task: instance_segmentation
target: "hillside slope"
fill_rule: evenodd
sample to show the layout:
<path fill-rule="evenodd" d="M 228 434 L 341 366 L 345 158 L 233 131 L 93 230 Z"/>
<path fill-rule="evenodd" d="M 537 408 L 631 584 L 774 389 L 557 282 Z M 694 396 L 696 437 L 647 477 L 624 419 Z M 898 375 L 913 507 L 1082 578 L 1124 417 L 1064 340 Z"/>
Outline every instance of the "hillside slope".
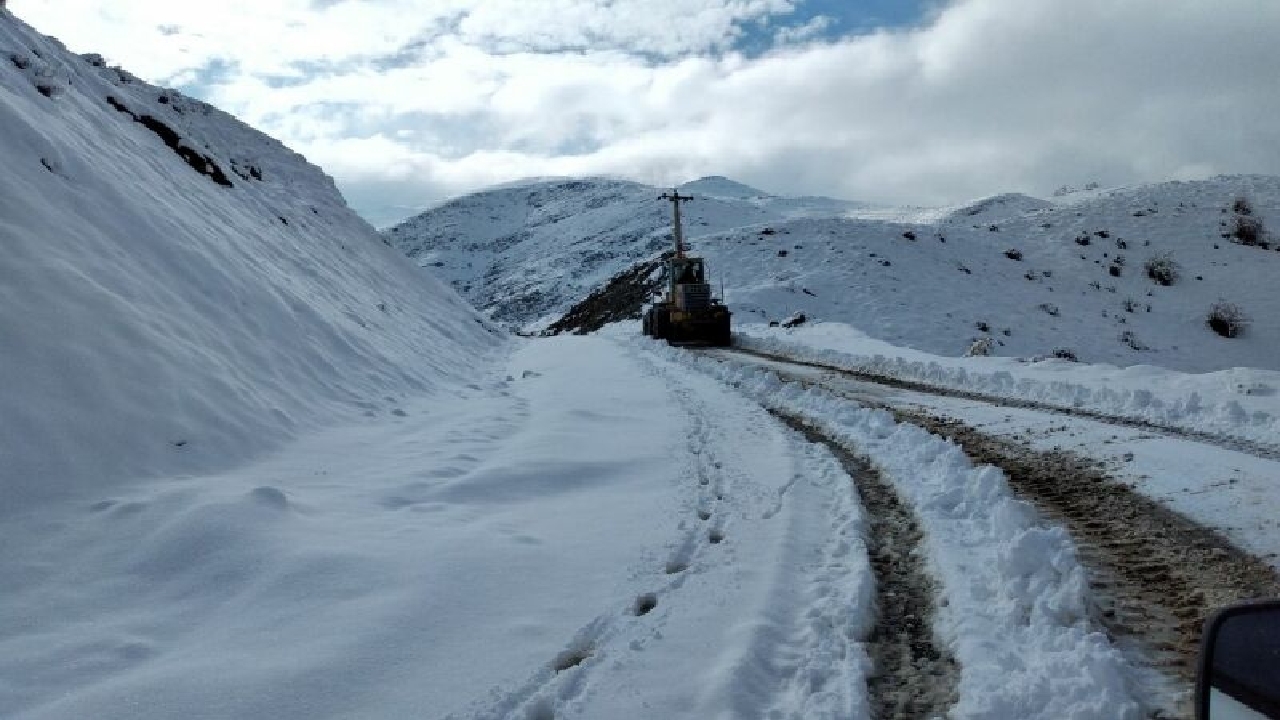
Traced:
<path fill-rule="evenodd" d="M 771 198 L 720 178 L 688 184 L 696 199 L 687 206 L 686 231 L 696 251 L 707 256 L 739 323 L 775 321 L 799 311 L 814 319 L 847 323 L 878 339 L 941 355 L 960 355 L 976 340 L 989 337 L 994 355 L 1031 356 L 1069 349 L 1082 360 L 1122 365 L 1151 364 L 1195 372 L 1237 366 L 1280 369 L 1280 300 L 1270 288 L 1280 268 L 1280 253 L 1227 238 L 1241 216 L 1233 207 L 1237 198 L 1248 198 L 1250 216 L 1264 227 L 1280 227 L 1280 179 L 1262 176 L 1226 176 L 1204 181 L 1164 183 L 1070 194 L 1048 201 L 1017 194 L 1000 195 L 947 209 L 890 211 L 831 201 Z M 476 194 L 429 212 L 384 235 L 444 276 L 495 318 L 536 329 L 641 258 L 649 259 L 668 242 L 667 207 L 655 199 L 657 189 L 630 185 L 625 195 L 608 196 L 602 182 L 586 180 Z M 1222 338 L 1207 327 L 1208 310 L 1220 300 L 1238 306 L 1250 322 L 1241 337 Z M 1143 265 L 1164 255 L 1178 265 L 1178 278 L 1168 287 L 1150 279 Z M 521 211 L 543 195 L 553 199 L 554 221 Z"/>
<path fill-rule="evenodd" d="M 569 309 L 570 305 L 626 267 L 670 248 L 670 205 L 657 199 L 663 190 L 630 181 L 594 178 L 573 180 L 550 180 L 504 186 L 463 197 L 421 214 L 383 232 L 385 238 L 456 287 L 476 305 L 501 322 L 518 327 L 544 327 Z M 858 205 L 825 198 L 779 198 L 722 178 L 706 178 L 681 187 L 681 193 L 698 192 L 699 202 L 684 207 L 686 228 L 690 238 L 725 232 L 741 226 L 782 222 L 790 217 L 830 217 Z"/>
<path fill-rule="evenodd" d="M 0 367 L 0 420 L 4 428 L 0 481 L 7 511 L 148 474 L 206 472 L 277 446 L 307 428 L 383 406 L 388 396 L 423 392 L 471 364 L 470 357 L 499 341 L 458 295 L 407 262 L 349 209 L 327 176 L 285 147 L 204 103 L 146 84 L 93 56 L 79 57 L 0 10 L 0 246 L 0 333 L 6 349 Z"/>

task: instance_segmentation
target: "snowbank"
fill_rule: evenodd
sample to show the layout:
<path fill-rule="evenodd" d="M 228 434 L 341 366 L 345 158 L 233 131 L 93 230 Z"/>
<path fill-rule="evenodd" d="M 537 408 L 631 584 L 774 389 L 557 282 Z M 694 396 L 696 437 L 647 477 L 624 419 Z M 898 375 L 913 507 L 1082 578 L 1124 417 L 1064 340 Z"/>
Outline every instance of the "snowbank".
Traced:
<path fill-rule="evenodd" d="M 0 246 L 0 337 L 5 345 L 0 367 L 0 513 L 143 475 L 206 472 L 276 447 L 303 430 L 385 405 L 389 397 L 421 393 L 463 373 L 499 339 L 453 292 L 417 270 L 348 209 L 328 176 L 282 145 L 203 103 L 146 84 L 93 56 L 77 57 L 0 10 Z"/>
<path fill-rule="evenodd" d="M 740 347 L 951 389 L 1034 402 L 1061 408 L 1086 410 L 1106 415 L 1270 444 L 1280 437 L 1280 372 L 1240 367 L 1196 375 L 1150 366 L 1117 367 L 1047 358 L 1034 361 L 994 357 L 960 358 L 943 357 L 896 346 L 868 337 L 850 326 L 836 323 L 820 323 L 786 330 L 759 325 L 743 326 L 736 337 Z"/>

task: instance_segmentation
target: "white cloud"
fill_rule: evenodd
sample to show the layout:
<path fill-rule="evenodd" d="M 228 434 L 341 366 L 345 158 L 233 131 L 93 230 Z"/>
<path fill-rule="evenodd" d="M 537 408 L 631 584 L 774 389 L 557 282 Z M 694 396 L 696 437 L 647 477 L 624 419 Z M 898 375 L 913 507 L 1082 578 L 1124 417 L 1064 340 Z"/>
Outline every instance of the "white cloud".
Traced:
<path fill-rule="evenodd" d="M 784 0 L 486 0 L 379 0 L 335 2 L 225 0 L 216 4 L 26 0 L 13 10 L 78 49 L 101 51 L 147 78 L 186 78 L 215 62 L 234 63 L 234 73 L 204 93 L 212 101 L 282 139 L 327 167 L 359 208 L 389 197 L 398 205 L 422 206 L 454 193 L 527 175 L 621 174 L 656 183 L 722 173 L 774 191 L 917 203 L 948 202 L 1013 188 L 1039 193 L 1093 179 L 1109 183 L 1231 172 L 1280 172 L 1280 59 L 1273 42 L 1280 34 L 1280 4 L 1270 0 L 960 0 L 944 8 L 921 27 L 805 44 L 801 39 L 817 27 L 776 30 L 789 41 L 757 59 L 724 52 L 746 23 L 778 18 L 794 5 Z"/>
<path fill-rule="evenodd" d="M 833 18 L 825 15 L 818 15 L 801 25 L 780 27 L 775 33 L 774 39 L 777 44 L 781 45 L 794 44 L 813 39 L 821 34 L 833 25 Z"/>

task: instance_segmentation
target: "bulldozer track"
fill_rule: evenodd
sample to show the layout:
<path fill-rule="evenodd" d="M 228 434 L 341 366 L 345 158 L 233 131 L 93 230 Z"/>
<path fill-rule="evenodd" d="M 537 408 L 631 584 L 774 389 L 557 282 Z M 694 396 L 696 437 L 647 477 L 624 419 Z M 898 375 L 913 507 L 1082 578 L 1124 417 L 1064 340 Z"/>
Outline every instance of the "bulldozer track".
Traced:
<path fill-rule="evenodd" d="M 1218 532 L 1199 524 L 1142 495 L 1105 473 L 1094 460 L 1066 450 L 1037 450 L 1025 444 L 985 433 L 959 420 L 918 409 L 904 409 L 853 395 L 813 378 L 785 374 L 781 376 L 892 413 L 898 422 L 916 425 L 958 444 L 975 464 L 989 464 L 1003 470 L 1013 491 L 1036 507 L 1047 520 L 1065 527 L 1074 538 L 1089 576 L 1096 621 L 1138 671 L 1138 691 L 1149 706 L 1152 718 L 1191 718 L 1191 696 L 1203 623 L 1216 608 L 1241 600 L 1280 596 L 1280 575 L 1268 564 L 1236 547 Z"/>
<path fill-rule="evenodd" d="M 948 648 L 935 639 L 933 629 L 935 588 L 919 552 L 924 535 L 913 512 L 869 460 L 795 416 L 771 408 L 770 412 L 811 442 L 826 446 L 849 474 L 870 520 L 867 543 L 876 586 L 877 623 L 865 642 L 875 668 L 867 680 L 870 704 L 874 720 L 925 720 L 942 717 L 957 700 L 958 664 Z"/>
<path fill-rule="evenodd" d="M 734 347 L 718 351 L 722 353 L 739 354 L 776 362 L 824 370 L 857 380 L 887 387 L 937 396 L 970 400 L 1001 407 L 1033 410 L 1100 421 L 1108 424 L 1146 430 L 1196 441 L 1270 460 L 1280 460 L 1280 446 L 1138 419 L 1114 415 L 1081 408 L 1066 407 L 1032 400 L 1013 399 L 976 392 L 943 387 L 860 370 L 793 358 L 778 354 Z"/>

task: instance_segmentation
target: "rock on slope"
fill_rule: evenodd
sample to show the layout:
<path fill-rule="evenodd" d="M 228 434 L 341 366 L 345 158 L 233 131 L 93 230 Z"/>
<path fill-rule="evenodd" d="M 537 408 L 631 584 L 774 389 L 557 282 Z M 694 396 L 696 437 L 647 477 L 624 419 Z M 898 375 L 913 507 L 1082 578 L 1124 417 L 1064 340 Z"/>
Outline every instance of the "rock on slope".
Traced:
<path fill-rule="evenodd" d="M 374 230 L 350 211 L 328 177 L 287 148 L 208 105 L 142 82 L 94 56 L 78 57 L 0 9 L 0 246 L 0 333 L 5 349 L 0 366 L 1 488 L 5 510 L 142 475 L 215 469 L 278 445 L 303 429 L 376 406 L 387 396 L 422 392 L 469 364 L 469 357 L 498 342 L 496 334 L 460 298 L 381 242 Z"/>
<path fill-rule="evenodd" d="M 1280 229 L 1280 177 L 1228 176 L 1205 181 L 1164 183 L 1064 195 L 1050 201 L 1009 193 L 930 213 L 913 208 L 895 212 L 828 200 L 774 198 L 719 177 L 684 185 L 697 199 L 687 206 L 686 232 L 696 250 L 708 257 L 739 322 L 779 320 L 800 311 L 812 319 L 848 323 L 880 339 L 942 355 L 959 355 L 978 338 L 990 338 L 994 355 L 1031 356 L 1068 348 L 1082 360 L 1122 365 L 1151 364 L 1196 372 L 1238 366 L 1280 369 L 1280 297 L 1272 290 L 1280 265 L 1280 252 L 1239 244 L 1227 235 L 1236 223 L 1235 199 L 1246 196 L 1261 225 Z M 668 243 L 667 207 L 655 199 L 658 189 L 626 184 L 624 193 L 606 191 L 619 184 L 584 180 L 538 184 L 471 195 L 420 216 L 385 235 L 446 277 L 495 318 L 538 328 L 638 261 L 650 259 Z M 1219 300 L 1238 305 L 1252 322 L 1241 337 L 1226 339 L 1208 329 L 1206 315 Z M 1169 287 L 1155 283 L 1143 265 L 1164 254 L 1180 265 L 1180 277 Z"/>

